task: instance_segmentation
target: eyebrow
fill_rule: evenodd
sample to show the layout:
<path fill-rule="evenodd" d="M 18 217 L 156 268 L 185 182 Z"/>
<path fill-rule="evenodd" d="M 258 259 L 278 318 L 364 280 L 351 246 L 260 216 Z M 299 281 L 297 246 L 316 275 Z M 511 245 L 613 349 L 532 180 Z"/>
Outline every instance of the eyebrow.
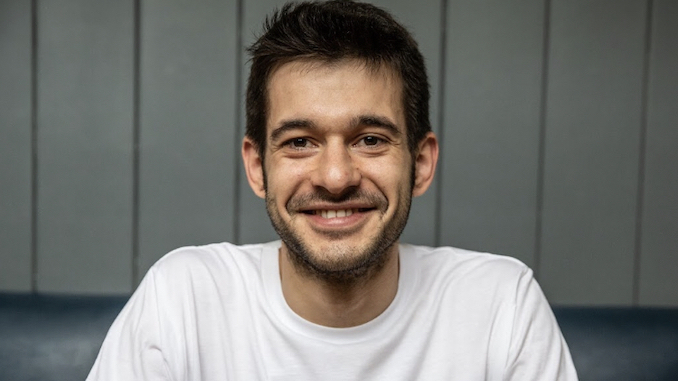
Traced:
<path fill-rule="evenodd" d="M 379 127 L 383 128 L 387 130 L 396 137 L 400 137 L 402 134 L 401 130 L 392 122 L 387 118 L 375 115 L 365 115 L 354 119 L 352 123 L 352 129 L 360 125 L 369 126 Z"/>
<path fill-rule="evenodd" d="M 309 120 L 301 119 L 294 119 L 290 120 L 286 120 L 281 122 L 279 127 L 275 128 L 271 133 L 270 139 L 274 142 L 278 140 L 284 133 L 290 130 L 298 129 L 307 130 L 312 130 L 316 128 L 315 124 Z"/>
<path fill-rule="evenodd" d="M 402 133 L 395 124 L 385 117 L 374 115 L 362 115 L 352 119 L 350 125 L 350 129 L 354 129 L 360 126 L 370 126 L 383 128 L 387 130 L 396 137 L 400 137 Z M 271 141 L 275 142 L 286 132 L 294 129 L 309 130 L 313 130 L 318 128 L 316 124 L 309 120 L 305 119 L 292 119 L 282 121 L 279 126 L 272 131 L 270 137 Z"/>

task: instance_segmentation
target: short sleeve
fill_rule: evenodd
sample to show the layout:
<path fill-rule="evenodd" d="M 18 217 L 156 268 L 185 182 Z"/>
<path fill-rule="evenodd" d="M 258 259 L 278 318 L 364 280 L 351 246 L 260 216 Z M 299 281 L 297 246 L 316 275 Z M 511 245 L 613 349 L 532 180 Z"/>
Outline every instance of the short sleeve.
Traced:
<path fill-rule="evenodd" d="M 518 381 L 533 380 L 552 380 L 567 381 L 578 380 L 577 375 L 566 343 L 551 309 L 531 270 L 527 267 L 521 274 L 516 287 L 515 313 L 505 379 Z"/>
<path fill-rule="evenodd" d="M 122 380 L 130 381 L 137 380 L 172 380 L 163 353 L 163 347 L 161 342 L 159 311 L 153 269 L 151 269 L 113 323 L 106 336 L 96 360 L 88 376 L 87 381 Z"/>

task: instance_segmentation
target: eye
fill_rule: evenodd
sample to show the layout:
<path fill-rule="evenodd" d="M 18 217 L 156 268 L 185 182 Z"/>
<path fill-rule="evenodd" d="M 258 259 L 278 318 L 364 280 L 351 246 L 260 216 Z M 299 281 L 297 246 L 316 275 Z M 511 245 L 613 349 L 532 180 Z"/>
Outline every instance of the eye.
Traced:
<path fill-rule="evenodd" d="M 306 138 L 301 137 L 297 137 L 289 140 L 284 143 L 284 147 L 285 146 L 294 150 L 298 150 L 310 148 L 312 147 L 312 144 L 310 140 Z"/>
<path fill-rule="evenodd" d="M 368 136 L 362 139 L 364 140 L 365 145 L 371 146 L 375 145 L 379 143 L 379 139 L 376 137 L 372 136 Z"/>
<path fill-rule="evenodd" d="M 357 145 L 362 146 L 367 146 L 372 147 L 377 146 L 385 142 L 385 140 L 376 136 L 372 135 L 368 135 L 363 137 L 358 141 Z"/>
<path fill-rule="evenodd" d="M 293 146 L 297 148 L 301 148 L 306 146 L 308 142 L 307 139 L 303 138 L 295 138 L 289 143 Z"/>

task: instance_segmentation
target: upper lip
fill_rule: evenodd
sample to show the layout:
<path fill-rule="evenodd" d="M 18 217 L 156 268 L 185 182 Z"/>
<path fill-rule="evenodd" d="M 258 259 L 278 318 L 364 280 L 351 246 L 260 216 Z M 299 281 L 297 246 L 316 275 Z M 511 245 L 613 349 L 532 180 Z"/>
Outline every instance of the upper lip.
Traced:
<path fill-rule="evenodd" d="M 331 204 L 325 204 L 327 203 L 310 205 L 299 208 L 298 212 L 307 212 L 325 210 L 349 210 L 368 209 L 372 209 L 376 207 L 371 204 L 355 202 L 349 202 L 351 203 Z"/>

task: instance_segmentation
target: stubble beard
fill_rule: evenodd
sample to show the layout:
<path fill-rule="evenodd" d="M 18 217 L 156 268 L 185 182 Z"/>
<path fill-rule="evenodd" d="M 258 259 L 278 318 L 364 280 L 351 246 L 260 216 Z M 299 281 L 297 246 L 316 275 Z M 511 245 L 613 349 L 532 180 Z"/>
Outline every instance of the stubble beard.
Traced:
<path fill-rule="evenodd" d="M 393 216 L 380 231 L 373 236 L 371 241 L 365 248 L 351 248 L 338 242 L 331 245 L 329 249 L 322 252 L 314 252 L 300 235 L 294 231 L 290 224 L 286 223 L 276 208 L 276 200 L 267 190 L 266 195 L 266 209 L 275 230 L 285 245 L 296 271 L 303 275 L 312 277 L 325 283 L 338 286 L 348 286 L 371 279 L 383 269 L 408 220 L 412 197 L 413 172 L 409 189 L 400 189 L 397 195 L 398 204 Z M 300 203 L 311 200 L 318 201 L 341 202 L 349 200 L 373 200 L 380 199 L 384 208 L 376 208 L 382 219 L 388 207 L 388 201 L 383 195 L 366 193 L 352 188 L 338 198 L 333 198 L 321 192 L 289 200 Z M 326 239 L 340 238 L 329 233 Z M 289 201 L 286 206 L 289 213 Z"/>

